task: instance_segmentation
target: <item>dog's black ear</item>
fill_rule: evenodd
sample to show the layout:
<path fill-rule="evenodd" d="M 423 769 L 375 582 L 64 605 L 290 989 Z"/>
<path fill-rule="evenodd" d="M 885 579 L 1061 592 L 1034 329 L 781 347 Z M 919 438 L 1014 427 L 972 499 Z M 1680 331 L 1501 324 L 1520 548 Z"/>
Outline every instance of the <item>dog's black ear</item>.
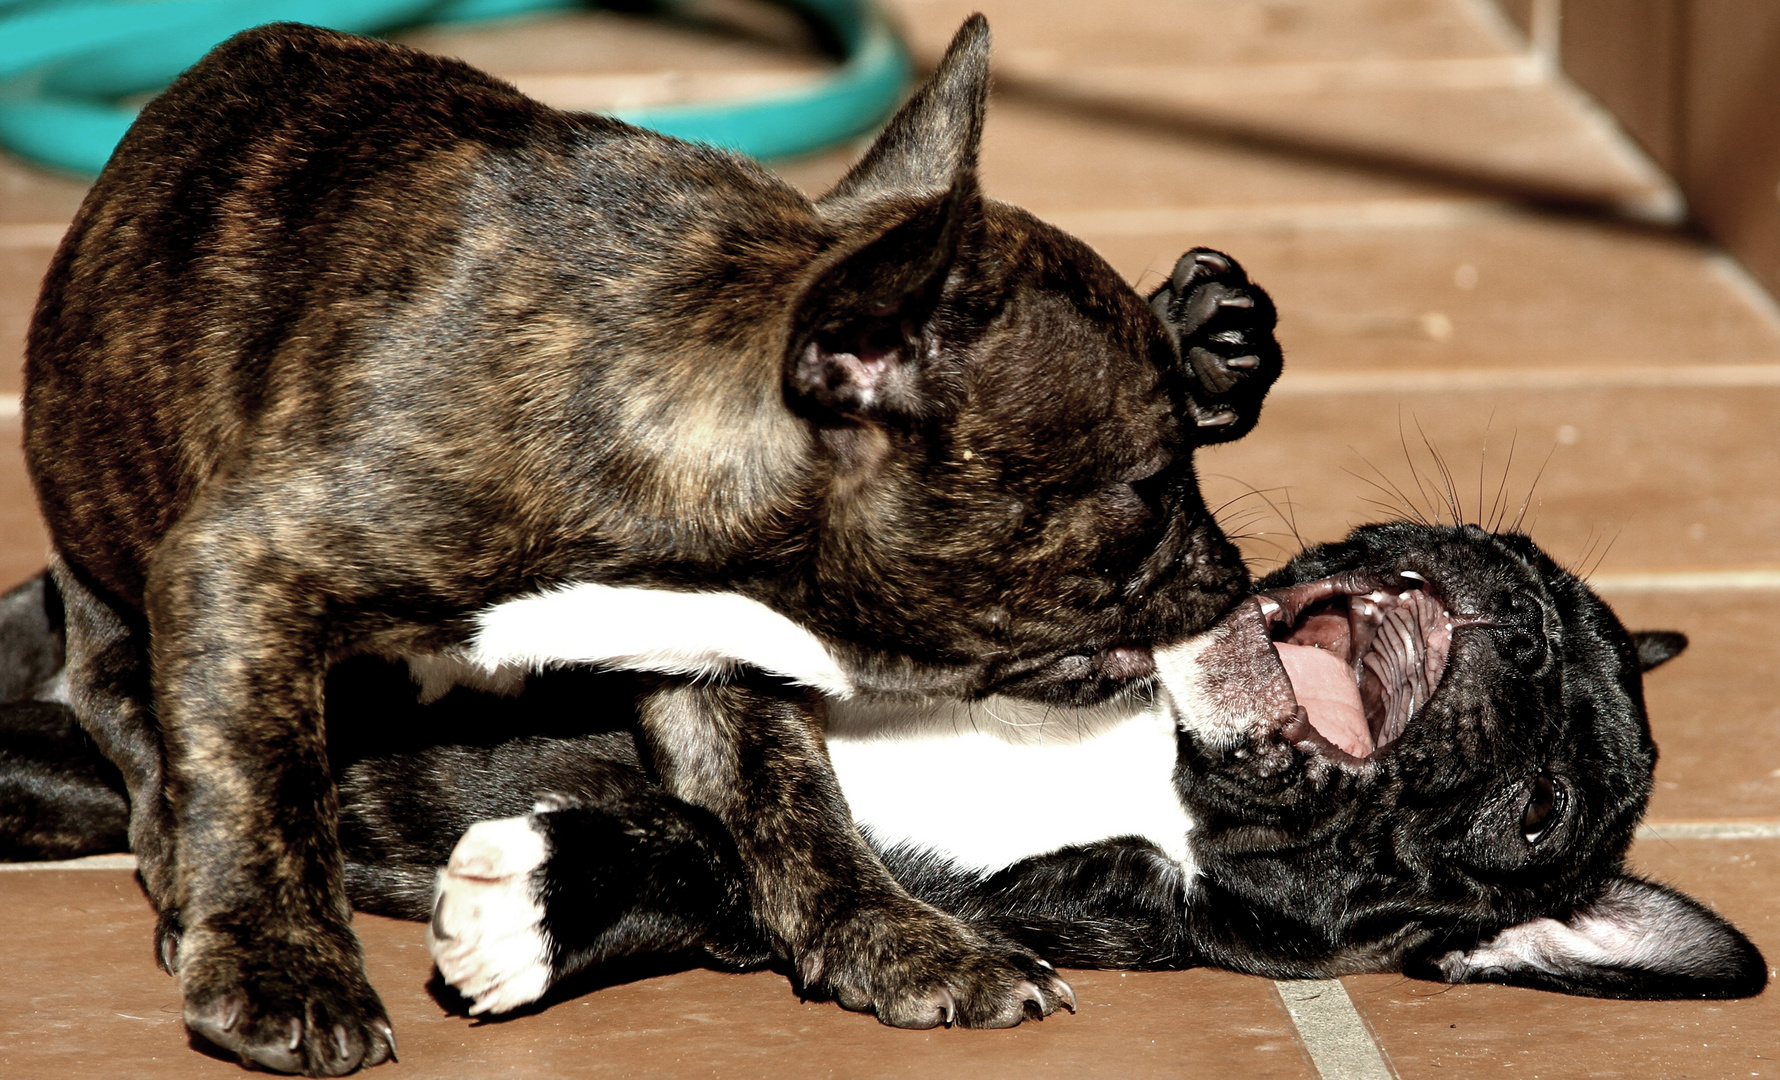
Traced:
<path fill-rule="evenodd" d="M 1762 955 L 1742 933 L 1694 900 L 1665 886 L 1623 875 L 1611 881 L 1598 898 L 1565 920 L 1537 919 L 1503 930 L 1488 942 L 1471 949 L 1451 951 L 1427 961 L 1428 971 L 1406 967 L 1407 973 L 1447 982 L 1492 982 L 1595 997 L 1626 999 L 1739 998 L 1759 994 L 1768 981 L 1768 968 Z"/>
<path fill-rule="evenodd" d="M 931 338 L 929 324 L 952 266 L 981 214 L 975 170 L 987 92 L 989 31 L 980 14 L 966 21 L 931 79 L 900 110 L 861 161 L 818 204 L 819 212 L 841 232 L 841 239 L 805 291 L 794 312 L 785 371 L 786 392 L 793 407 L 819 421 L 923 416 L 934 407 L 933 386 L 923 386 L 918 363 Z"/>
<path fill-rule="evenodd" d="M 1647 672 L 1680 654 L 1689 645 L 1689 640 L 1684 634 L 1673 631 L 1638 631 L 1631 634 L 1636 649 L 1641 671 Z"/>

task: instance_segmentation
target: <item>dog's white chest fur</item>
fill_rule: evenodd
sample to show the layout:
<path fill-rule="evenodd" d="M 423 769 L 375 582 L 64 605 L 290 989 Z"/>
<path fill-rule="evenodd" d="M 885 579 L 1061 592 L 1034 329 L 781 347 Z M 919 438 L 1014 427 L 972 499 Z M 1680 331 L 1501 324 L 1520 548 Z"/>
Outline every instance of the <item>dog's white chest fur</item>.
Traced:
<path fill-rule="evenodd" d="M 1177 757 L 1175 725 L 1170 708 L 1153 704 L 1122 703 L 1094 709 L 1058 709 L 1005 699 L 927 706 L 886 699 L 857 698 L 830 703 L 829 752 L 854 818 L 884 846 L 907 844 L 936 851 L 962 866 L 991 870 L 1067 846 L 1124 836 L 1148 838 L 1192 874 L 1186 836 L 1192 825 L 1172 782 Z"/>

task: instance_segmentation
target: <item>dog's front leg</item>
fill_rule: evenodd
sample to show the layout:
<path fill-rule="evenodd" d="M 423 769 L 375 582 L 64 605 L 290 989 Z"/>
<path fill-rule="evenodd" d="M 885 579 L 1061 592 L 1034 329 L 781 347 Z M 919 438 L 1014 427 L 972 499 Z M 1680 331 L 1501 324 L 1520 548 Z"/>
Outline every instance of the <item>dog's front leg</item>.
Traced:
<path fill-rule="evenodd" d="M 315 579 L 268 549 L 193 528 L 165 543 L 150 576 L 147 594 L 155 690 L 166 747 L 168 796 L 175 842 L 174 899 L 183 925 L 176 960 L 188 1028 L 249 1063 L 282 1072 L 337 1076 L 393 1057 L 394 1043 L 386 1012 L 366 976 L 360 946 L 351 928 L 336 830 L 338 799 L 328 771 L 321 712 L 326 637 L 323 604 L 315 595 Z"/>
<path fill-rule="evenodd" d="M 791 961 L 806 990 L 830 996 L 849 1009 L 874 1012 L 886 1024 L 924 1029 L 948 1022 L 977 1027 L 1010 1026 L 1073 1004 L 1073 994 L 1048 965 L 1023 948 L 989 940 L 955 918 L 915 899 L 895 882 L 855 829 L 825 751 L 821 698 L 762 675 L 721 683 L 667 683 L 645 697 L 641 723 L 669 792 L 714 812 L 732 831 L 747 871 L 756 915 L 782 955 Z"/>

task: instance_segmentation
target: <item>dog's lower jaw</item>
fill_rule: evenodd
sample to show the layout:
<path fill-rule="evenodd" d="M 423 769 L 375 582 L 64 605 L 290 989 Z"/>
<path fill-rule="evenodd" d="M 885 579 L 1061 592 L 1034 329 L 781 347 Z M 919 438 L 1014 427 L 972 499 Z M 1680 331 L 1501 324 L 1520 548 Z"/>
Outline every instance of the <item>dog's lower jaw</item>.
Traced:
<path fill-rule="evenodd" d="M 1232 618 L 1202 634 L 1156 652 L 1158 678 L 1177 710 L 1181 729 L 1192 734 L 1211 753 L 1235 752 L 1255 739 L 1257 733 L 1272 726 L 1271 716 L 1292 703 L 1268 700 L 1257 692 L 1249 679 L 1241 677 L 1247 671 L 1247 657 L 1229 655 L 1241 649 L 1242 621 L 1260 622 L 1260 609 L 1240 610 Z"/>

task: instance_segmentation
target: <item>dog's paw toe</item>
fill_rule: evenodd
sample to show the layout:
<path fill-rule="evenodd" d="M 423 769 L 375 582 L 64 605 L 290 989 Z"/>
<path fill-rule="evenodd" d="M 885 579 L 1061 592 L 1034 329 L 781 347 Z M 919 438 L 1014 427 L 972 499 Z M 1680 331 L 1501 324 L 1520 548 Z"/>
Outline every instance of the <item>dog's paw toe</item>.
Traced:
<path fill-rule="evenodd" d="M 1193 249 L 1179 259 L 1168 281 L 1152 294 L 1149 302 L 1168 330 L 1192 388 L 1188 409 L 1204 442 L 1228 441 L 1246 433 L 1257 419 L 1262 399 L 1279 374 L 1282 356 L 1272 331 L 1278 316 L 1267 293 L 1251 283 L 1241 266 L 1228 256 L 1210 249 Z"/>
<path fill-rule="evenodd" d="M 1053 973 L 1034 969 L 1033 958 L 1021 953 L 1011 953 L 964 965 L 941 986 L 931 990 L 892 998 L 879 1006 L 878 1015 L 885 1023 L 898 1027 L 923 1028 L 942 1025 L 981 1028 L 1013 1027 L 1028 1019 L 1042 1019 L 1060 1008 L 1075 1011 L 1074 991 Z"/>
<path fill-rule="evenodd" d="M 317 1076 L 338 1076 L 395 1059 L 395 1037 L 380 1001 L 364 976 L 354 948 L 316 948 L 312 942 L 304 946 L 274 945 L 262 953 L 250 949 L 202 950 L 182 959 L 180 976 L 185 999 L 184 1019 L 189 1031 L 217 1047 L 235 1053 L 243 1063 L 269 1071 Z"/>
<path fill-rule="evenodd" d="M 798 968 L 806 975 L 806 986 L 826 992 L 845 1008 L 873 1012 L 888 1026 L 921 1029 L 943 1026 L 993 1028 L 1014 1026 L 1026 1019 L 1041 1019 L 1060 1008 L 1075 1011 L 1075 993 L 1049 965 L 1024 949 L 984 939 L 965 926 L 930 910 L 879 914 L 859 921 L 871 926 L 841 927 L 820 949 L 799 959 Z M 866 955 L 879 957 L 877 964 L 862 961 Z"/>
<path fill-rule="evenodd" d="M 179 968 L 179 948 L 181 937 L 181 922 L 178 908 L 167 908 L 158 914 L 155 935 L 155 955 L 158 966 L 168 974 L 177 975 Z"/>
<path fill-rule="evenodd" d="M 436 966 L 446 982 L 471 1002 L 471 1014 L 506 1012 L 539 999 L 552 983 L 551 942 L 543 923 L 544 905 L 536 874 L 549 859 L 548 842 L 529 817 L 480 822 L 465 832 L 437 880 L 433 915 L 426 938 Z"/>

